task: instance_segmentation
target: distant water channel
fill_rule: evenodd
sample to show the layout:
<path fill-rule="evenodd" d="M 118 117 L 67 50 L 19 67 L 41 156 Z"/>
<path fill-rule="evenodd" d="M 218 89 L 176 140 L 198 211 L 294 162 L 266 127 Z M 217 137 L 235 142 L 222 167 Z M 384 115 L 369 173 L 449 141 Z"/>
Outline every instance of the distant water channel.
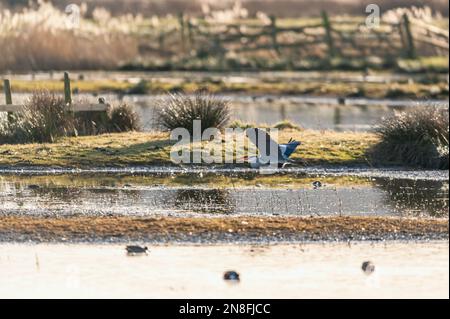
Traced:
<path fill-rule="evenodd" d="M 272 125 L 284 120 L 288 120 L 295 124 L 307 129 L 343 131 L 370 131 L 377 125 L 382 118 L 393 114 L 397 110 L 402 110 L 417 105 L 439 105 L 443 107 L 448 107 L 448 101 L 429 100 L 425 101 L 403 100 L 375 100 L 360 98 L 349 98 L 344 101 L 339 101 L 335 98 L 287 95 L 283 96 L 257 96 L 236 94 L 220 96 L 229 101 L 231 110 L 231 119 L 247 123 L 264 124 Z M 147 131 L 158 128 L 155 117 L 158 103 L 162 96 L 157 95 L 123 95 L 108 94 L 102 95 L 109 103 L 116 104 L 122 101 L 134 106 L 143 125 L 143 129 Z M 79 99 L 85 101 L 96 102 L 98 97 L 87 94 L 74 95 L 74 99 Z M 14 103 L 22 103 L 31 95 L 27 94 L 14 94 Z"/>

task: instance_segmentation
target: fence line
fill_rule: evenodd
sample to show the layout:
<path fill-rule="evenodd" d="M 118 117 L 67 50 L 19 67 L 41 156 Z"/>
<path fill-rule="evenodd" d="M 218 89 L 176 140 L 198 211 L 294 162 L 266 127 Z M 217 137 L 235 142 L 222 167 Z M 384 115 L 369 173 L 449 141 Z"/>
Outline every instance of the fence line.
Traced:
<path fill-rule="evenodd" d="M 322 11 L 321 23 L 312 23 L 308 25 L 296 26 L 280 26 L 275 16 L 270 16 L 268 24 L 260 25 L 245 23 L 239 24 L 209 23 L 202 21 L 197 23 L 181 14 L 178 17 L 179 26 L 164 32 L 159 33 L 157 41 L 150 40 L 144 47 L 162 54 L 178 54 L 177 41 L 181 47 L 181 52 L 190 54 L 194 49 L 210 53 L 219 54 L 227 51 L 246 52 L 265 50 L 270 50 L 280 55 L 282 49 L 297 49 L 307 55 L 309 49 L 312 57 L 317 57 L 317 46 L 322 44 L 322 55 L 330 57 L 350 57 L 371 55 L 414 58 L 419 54 L 418 44 L 424 45 L 440 52 L 448 52 L 449 35 L 447 31 L 410 17 L 405 14 L 399 23 L 381 23 L 379 27 L 373 28 L 367 28 L 363 22 L 355 25 L 355 21 L 337 20 L 330 19 L 326 11 Z M 353 29 L 347 26 L 353 25 Z"/>
<path fill-rule="evenodd" d="M 110 106 L 109 104 L 105 103 L 103 99 L 99 99 L 99 103 L 73 103 L 72 96 L 71 86 L 69 74 L 66 71 L 64 74 L 64 99 L 68 109 L 68 111 L 75 112 L 105 112 L 109 110 Z M 0 104 L 0 112 L 8 112 L 8 121 L 13 121 L 13 113 L 22 111 L 25 105 L 13 104 L 11 85 L 9 79 L 5 79 L 4 82 L 5 105 Z"/>

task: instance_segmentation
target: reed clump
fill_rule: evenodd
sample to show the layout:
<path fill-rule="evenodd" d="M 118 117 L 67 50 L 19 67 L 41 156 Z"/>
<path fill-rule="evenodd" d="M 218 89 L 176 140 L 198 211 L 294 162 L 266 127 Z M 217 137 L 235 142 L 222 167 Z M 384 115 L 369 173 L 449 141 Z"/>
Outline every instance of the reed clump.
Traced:
<path fill-rule="evenodd" d="M 141 128 L 139 117 L 130 105 L 123 104 L 113 107 L 107 112 L 73 112 L 72 108 L 66 104 L 63 98 L 47 91 L 40 91 L 34 93 L 21 111 L 14 114 L 13 119 L 8 121 L 5 117 L 0 119 L 0 144 L 41 143 L 53 143 L 62 137 L 86 136 L 107 133 L 137 131 Z"/>
<path fill-rule="evenodd" d="M 448 109 L 444 109 L 436 106 L 430 107 L 420 106 L 412 109 L 397 113 L 395 115 L 383 120 L 377 128 L 376 132 L 381 141 L 370 150 L 370 155 L 376 163 L 390 163 L 416 167 L 440 169 L 448 169 L 449 165 L 449 114 Z"/>
<path fill-rule="evenodd" d="M 167 96 L 160 100 L 157 106 L 157 121 L 162 128 L 168 130 L 173 130 L 177 128 L 182 128 L 187 129 L 192 135 L 194 128 L 194 120 L 201 120 L 201 129 L 204 130 L 208 128 L 216 128 L 221 129 L 225 127 L 230 118 L 230 111 L 227 101 L 204 91 L 198 91 L 192 95 L 188 95 L 181 93 L 169 93 Z"/>

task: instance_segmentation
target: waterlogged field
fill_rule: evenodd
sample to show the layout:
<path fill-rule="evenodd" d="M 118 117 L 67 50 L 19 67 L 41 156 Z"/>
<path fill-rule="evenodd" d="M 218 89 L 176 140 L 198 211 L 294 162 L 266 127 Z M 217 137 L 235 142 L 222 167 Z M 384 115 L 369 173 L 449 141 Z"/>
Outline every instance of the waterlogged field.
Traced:
<path fill-rule="evenodd" d="M 449 298 L 449 242 L 431 242 L 341 243 L 311 243 L 280 245 L 151 246 L 147 255 L 137 256 L 126 256 L 124 245 L 57 245 L 0 244 L 0 297 L 5 298 L 208 298 Z M 236 270 L 240 275 L 240 282 L 225 282 L 222 275 L 229 270 Z M 375 265 L 375 272 L 366 275 L 361 268 L 362 263 L 369 260 Z"/>
<path fill-rule="evenodd" d="M 48 175 L 38 169 L 34 175 L 9 172 L 0 178 L 0 240 L 4 242 L 119 242 L 140 241 L 158 243 L 226 243 L 249 242 L 255 243 L 305 241 L 392 240 L 425 240 L 435 239 L 448 240 L 448 177 L 443 171 L 409 171 L 355 170 L 352 175 L 341 170 L 318 172 L 288 170 L 281 174 L 264 175 L 242 168 L 240 174 L 233 170 L 219 170 L 210 172 L 204 169 L 186 171 L 174 169 L 171 174 L 161 168 L 159 173 L 144 170 L 132 174 L 113 169 L 103 173 L 85 171 L 80 173 Z"/>
<path fill-rule="evenodd" d="M 38 176 L 30 177 L 0 176 L 0 215 L 56 216 L 108 216 L 112 215 L 145 216 L 240 216 L 244 215 L 279 216 L 412 216 L 444 217 L 448 215 L 448 181 L 384 177 L 357 177 L 347 176 L 333 177 L 310 174 L 261 175 L 254 173 L 246 173 L 230 175 L 202 172 L 198 173 L 136 175 L 132 176 L 122 175 L 100 174 L 95 176 L 87 175 Z"/>
<path fill-rule="evenodd" d="M 179 92 L 192 93 L 197 90 L 206 89 L 230 102 L 231 120 L 260 126 L 271 125 L 287 120 L 302 128 L 320 130 L 351 131 L 371 131 L 383 117 L 391 115 L 395 112 L 419 105 L 438 105 L 448 108 L 448 82 L 445 74 L 409 74 L 382 72 L 367 73 L 361 72 L 246 72 L 239 73 L 195 72 L 122 72 L 81 71 L 71 73 L 73 95 L 74 101 L 97 103 L 98 97 L 104 97 L 107 102 L 115 105 L 123 102 L 132 105 L 138 114 L 144 130 L 148 131 L 158 128 L 155 118 L 158 102 L 166 92 Z M 63 84 L 60 74 L 43 72 L 30 74 L 14 74 L 10 76 L 15 104 L 24 103 L 35 90 L 43 89 L 62 94 Z"/>
<path fill-rule="evenodd" d="M 77 20 L 46 1 L 16 13 L 0 7 L 0 46 L 10 53 L 0 60 L 5 96 L 0 95 L 0 264 L 0 298 L 386 298 L 449 298 L 449 277 L 448 170 L 427 170 L 414 167 L 448 168 L 448 115 L 440 110 L 448 107 L 448 22 L 428 8 L 383 10 L 382 24 L 373 29 L 364 27 L 364 16 L 346 17 L 336 8 L 331 11 L 293 18 L 249 11 L 238 1 L 231 10 L 205 7 L 201 16 L 168 15 L 164 6 L 158 16 L 126 15 L 115 5 L 95 9 L 82 6 Z M 214 95 L 207 102 L 223 104 L 216 97 L 228 101 L 230 119 L 225 109 L 211 126 L 239 128 L 258 127 L 279 129 L 278 142 L 301 141 L 289 166 L 275 171 L 250 169 L 232 152 L 233 163 L 176 165 L 169 155 L 175 142 L 167 131 L 201 117 L 191 108 L 183 124 L 161 126 L 161 111 L 169 105 L 160 98 L 182 92 L 177 103 L 183 109 L 192 94 L 206 91 Z M 384 144 L 383 119 L 402 111 L 418 109 L 409 122 L 394 122 L 392 144 Z M 29 101 L 39 90 L 47 104 L 54 94 L 66 97 L 53 105 L 63 115 L 57 126 L 53 111 Z M 70 99 L 75 111 L 88 104 L 101 104 L 103 114 L 87 114 L 84 120 L 65 109 Z M 16 105 L 32 115 L 14 125 L 8 104 Z M 127 244 L 149 246 L 147 253 L 132 256 L 124 252 Z M 225 271 L 238 271 L 241 281 L 224 281 Z M 362 271 L 363 262 L 372 262 L 376 271 Z M 381 161 L 374 156 L 376 146 L 386 151 Z M 189 149 L 209 143 L 178 143 Z M 169 112 L 169 119 L 183 120 L 179 107 L 176 116 Z M 219 153 L 230 155 L 230 142 Z M 45 121 L 31 125 L 41 112 Z M 416 148 L 399 149 L 398 144 L 412 145 Z M 64 77 L 56 70 L 71 70 Z M 9 99 L 9 82 L 13 93 Z"/>

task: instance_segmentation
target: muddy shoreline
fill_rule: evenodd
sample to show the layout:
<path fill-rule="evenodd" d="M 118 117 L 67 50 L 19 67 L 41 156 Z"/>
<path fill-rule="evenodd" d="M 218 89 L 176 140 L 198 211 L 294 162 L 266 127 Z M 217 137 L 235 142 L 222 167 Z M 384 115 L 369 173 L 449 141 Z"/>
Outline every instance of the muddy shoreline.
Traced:
<path fill-rule="evenodd" d="M 449 240 L 449 228 L 448 219 L 426 218 L 364 217 L 243 217 L 231 218 L 227 217 L 207 218 L 159 217 L 146 218 L 138 217 L 93 217 L 47 218 L 16 216 L 10 217 L 0 217 L 0 242 L 122 242 L 139 241 L 165 243 L 216 243 L 249 242 L 265 243 L 269 242 L 336 241 L 432 240 Z"/>

